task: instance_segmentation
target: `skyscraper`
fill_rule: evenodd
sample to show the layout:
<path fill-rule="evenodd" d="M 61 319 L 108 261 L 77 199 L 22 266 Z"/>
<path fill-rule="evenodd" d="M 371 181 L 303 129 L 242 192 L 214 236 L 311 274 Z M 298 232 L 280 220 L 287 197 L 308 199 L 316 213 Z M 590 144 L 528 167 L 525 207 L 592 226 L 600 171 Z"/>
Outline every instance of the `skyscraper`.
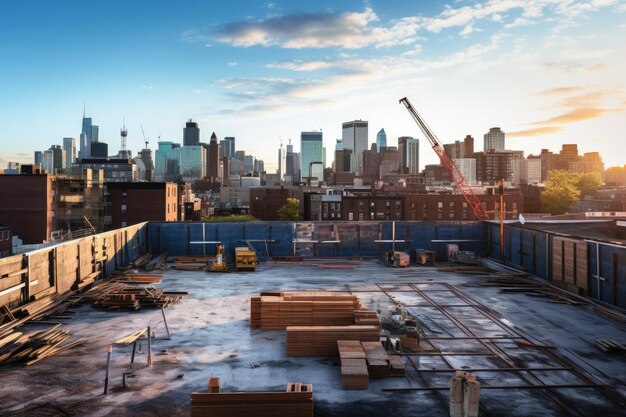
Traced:
<path fill-rule="evenodd" d="M 323 178 L 323 136 L 322 132 L 301 132 L 301 170 L 303 179 L 310 177 L 316 177 L 321 181 Z M 315 164 L 314 172 L 310 173 L 311 164 Z"/>
<path fill-rule="evenodd" d="M 227 144 L 226 148 L 223 152 L 223 156 L 229 158 L 229 159 L 234 157 L 235 155 L 235 137 L 225 137 L 224 140 Z"/>
<path fill-rule="evenodd" d="M 87 118 L 85 115 L 85 108 L 83 112 L 81 135 L 80 136 L 80 158 L 91 158 L 91 143 L 99 141 L 99 127 L 92 124 L 92 118 Z"/>
<path fill-rule="evenodd" d="M 505 133 L 498 127 L 492 127 L 484 136 L 484 150 L 485 152 L 491 149 L 498 151 L 505 151 Z"/>
<path fill-rule="evenodd" d="M 362 152 L 368 148 L 368 121 L 354 120 L 356 121 L 344 122 L 342 125 L 342 136 L 343 150 L 348 149 L 352 151 L 350 169 L 350 171 L 356 173 L 361 172 L 361 167 L 359 166 Z"/>
<path fill-rule="evenodd" d="M 217 141 L 217 137 L 214 131 L 211 136 L 209 145 L 208 154 L 208 158 L 207 177 L 213 181 L 217 181 L 220 176 L 219 168 L 220 162 L 219 156 L 220 152 L 220 147 Z"/>
<path fill-rule="evenodd" d="M 381 149 L 383 147 L 387 147 L 387 139 L 386 134 L 384 128 L 382 128 L 377 134 L 376 143 L 378 151 L 379 153 Z"/>
<path fill-rule="evenodd" d="M 415 174 L 419 173 L 419 139 L 413 138 L 409 138 L 406 142 L 406 166 L 409 174 Z"/>
<path fill-rule="evenodd" d="M 43 155 L 42 151 L 34 151 L 34 165 L 36 166 L 40 166 L 42 165 Z"/>
<path fill-rule="evenodd" d="M 190 119 L 186 122 L 186 126 L 183 130 L 183 146 L 194 146 L 199 145 L 200 141 L 200 130 L 197 123 Z"/>
<path fill-rule="evenodd" d="M 64 137 L 63 140 L 63 150 L 65 151 L 66 159 L 65 168 L 70 169 L 72 163 L 76 162 L 76 142 L 75 138 L 71 137 Z"/>

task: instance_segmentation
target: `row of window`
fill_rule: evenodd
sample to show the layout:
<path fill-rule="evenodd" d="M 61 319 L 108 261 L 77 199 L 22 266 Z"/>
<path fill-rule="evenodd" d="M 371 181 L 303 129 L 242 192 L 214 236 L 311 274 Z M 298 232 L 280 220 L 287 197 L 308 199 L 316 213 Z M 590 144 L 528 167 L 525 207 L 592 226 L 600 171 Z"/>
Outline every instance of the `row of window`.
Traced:
<path fill-rule="evenodd" d="M 8 230 L 4 230 L 6 231 L 0 231 L 0 241 L 9 240 L 10 238 L 10 234 Z"/>

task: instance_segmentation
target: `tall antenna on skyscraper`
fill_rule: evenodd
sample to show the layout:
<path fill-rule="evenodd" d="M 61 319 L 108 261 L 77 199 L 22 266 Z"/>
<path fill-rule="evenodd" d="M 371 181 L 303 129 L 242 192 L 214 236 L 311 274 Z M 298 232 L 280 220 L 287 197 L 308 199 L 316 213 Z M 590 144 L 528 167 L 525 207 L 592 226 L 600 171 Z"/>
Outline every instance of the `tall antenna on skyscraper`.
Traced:
<path fill-rule="evenodd" d="M 127 149 L 127 130 L 125 126 L 125 116 L 123 119 L 123 126 L 121 130 L 120 129 L 121 139 L 121 149 L 124 153 Z"/>

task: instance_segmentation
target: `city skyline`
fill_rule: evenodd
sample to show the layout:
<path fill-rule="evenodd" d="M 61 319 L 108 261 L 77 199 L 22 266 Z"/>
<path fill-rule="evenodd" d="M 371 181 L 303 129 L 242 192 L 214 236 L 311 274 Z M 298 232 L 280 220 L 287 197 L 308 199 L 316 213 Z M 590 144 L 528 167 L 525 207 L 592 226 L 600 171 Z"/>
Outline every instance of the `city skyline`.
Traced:
<path fill-rule="evenodd" d="M 336 138 L 341 138 L 341 123 L 351 120 L 368 120 L 370 128 L 368 145 L 376 141 L 375 133 L 384 128 L 391 147 L 401 135 L 424 139 L 397 99 L 408 95 L 443 143 L 454 142 L 470 134 L 477 138 L 476 149 L 481 149 L 483 135 L 496 125 L 506 133 L 507 148 L 537 154 L 542 147 L 555 151 L 564 143 L 578 143 L 580 152 L 600 151 L 607 167 L 626 163 L 618 149 L 625 125 L 626 94 L 622 80 L 625 67 L 626 3 L 618 1 L 572 2 L 545 1 L 525 2 L 456 2 L 452 5 L 370 2 L 319 2 L 294 6 L 284 2 L 231 2 L 227 8 L 201 2 L 186 2 L 175 8 L 166 2 L 94 3 L 66 2 L 62 13 L 46 2 L 27 1 L 5 5 L 0 21 L 0 37 L 12 40 L 0 46 L 11 65 L 0 69 L 1 164 L 11 161 L 31 162 L 34 150 L 44 150 L 68 137 L 79 139 L 83 101 L 87 102 L 87 114 L 100 129 L 99 138 L 109 144 L 110 155 L 120 148 L 119 130 L 126 116 L 128 147 L 136 155 L 143 146 L 140 124 L 144 126 L 153 151 L 161 131 L 161 139 L 182 143 L 184 122 L 190 118 L 199 123 L 203 143 L 214 130 L 220 140 L 227 136 L 237 137 L 237 147 L 265 161 L 267 170 L 276 170 L 276 149 L 290 138 L 296 144 L 302 131 L 322 130 L 329 162 Z M 433 152 L 420 151 L 420 166 L 438 162 Z"/>

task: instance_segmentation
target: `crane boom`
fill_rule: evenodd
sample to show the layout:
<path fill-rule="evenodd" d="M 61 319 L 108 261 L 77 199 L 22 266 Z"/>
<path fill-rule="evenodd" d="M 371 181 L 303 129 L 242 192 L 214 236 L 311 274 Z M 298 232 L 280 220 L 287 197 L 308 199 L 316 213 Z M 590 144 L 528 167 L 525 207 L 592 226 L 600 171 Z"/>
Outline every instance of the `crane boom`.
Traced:
<path fill-rule="evenodd" d="M 409 102 L 408 98 L 405 97 L 399 100 L 407 109 L 423 133 L 431 144 L 432 147 L 439 157 L 442 164 L 454 182 L 468 204 L 471 208 L 475 216 L 479 220 L 488 220 L 489 217 L 483 205 L 482 205 L 473 191 L 471 186 L 466 180 L 459 169 L 451 158 L 445 151 L 441 143 L 418 113 Z"/>

